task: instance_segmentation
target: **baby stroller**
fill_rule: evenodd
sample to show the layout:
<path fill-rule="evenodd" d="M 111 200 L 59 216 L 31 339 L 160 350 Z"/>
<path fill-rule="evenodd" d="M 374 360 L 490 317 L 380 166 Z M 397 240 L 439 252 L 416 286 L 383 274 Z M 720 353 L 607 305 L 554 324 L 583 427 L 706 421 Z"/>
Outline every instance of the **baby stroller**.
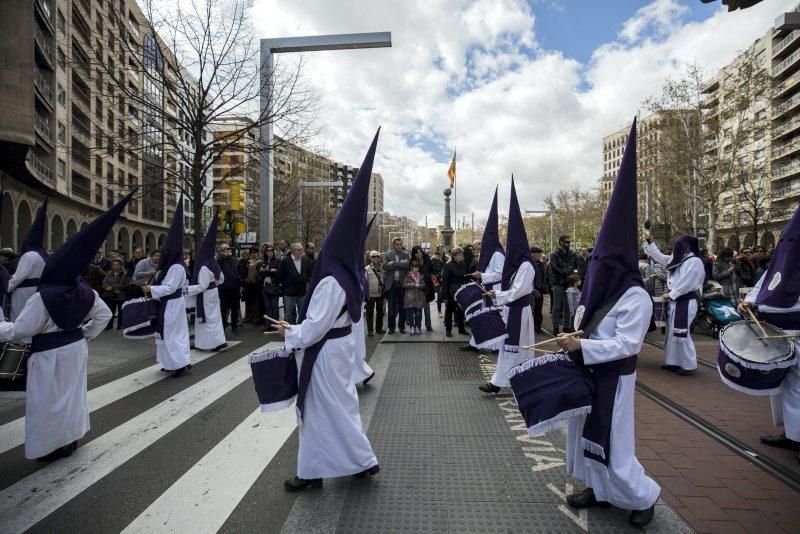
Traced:
<path fill-rule="evenodd" d="M 718 340 L 720 330 L 726 325 L 732 322 L 738 321 L 742 319 L 728 298 L 724 296 L 721 285 L 714 281 L 710 281 L 705 284 L 698 314 L 698 321 L 705 325 L 711 332 L 713 338 Z"/>

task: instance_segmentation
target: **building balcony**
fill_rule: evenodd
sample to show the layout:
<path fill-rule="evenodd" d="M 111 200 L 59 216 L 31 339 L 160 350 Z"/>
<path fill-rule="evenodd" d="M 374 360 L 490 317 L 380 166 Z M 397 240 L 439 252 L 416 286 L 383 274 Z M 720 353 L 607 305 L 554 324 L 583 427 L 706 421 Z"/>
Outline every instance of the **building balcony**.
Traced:
<path fill-rule="evenodd" d="M 771 151 L 773 161 L 774 160 L 791 155 L 800 150 L 800 136 L 796 136 L 789 141 L 780 145 L 774 146 Z"/>
<path fill-rule="evenodd" d="M 54 33 L 53 22 L 52 24 L 53 16 L 53 11 L 52 4 L 53 0 L 35 0 L 35 5 L 38 10 L 41 17 L 46 23 L 51 33 Z"/>
<path fill-rule="evenodd" d="M 791 49 L 788 48 L 789 46 L 794 44 L 800 42 L 800 30 L 793 30 L 784 38 L 780 41 L 775 44 L 772 48 L 772 52 L 773 58 L 778 58 L 784 52 L 788 53 Z"/>
<path fill-rule="evenodd" d="M 36 131 L 40 136 L 50 147 L 54 147 L 54 138 L 52 130 L 49 125 L 47 120 L 37 112 L 35 114 L 35 127 Z"/>
<path fill-rule="evenodd" d="M 701 99 L 701 108 L 711 108 L 713 105 L 715 108 L 719 101 L 718 91 L 714 91 Z"/>
<path fill-rule="evenodd" d="M 44 62 L 50 69 L 53 69 L 54 61 L 54 39 L 52 35 L 47 35 L 41 28 L 38 23 L 34 23 L 34 39 L 36 47 L 37 58 Z"/>
<path fill-rule="evenodd" d="M 772 129 L 772 133 L 773 141 L 776 141 L 785 136 L 796 131 L 800 126 L 800 116 L 797 116 L 792 119 Z"/>
<path fill-rule="evenodd" d="M 34 151 L 30 150 L 29 152 L 30 158 L 30 165 L 29 169 L 34 176 L 41 182 L 54 189 L 56 188 L 53 169 L 41 160 Z"/>
<path fill-rule="evenodd" d="M 781 103 L 774 106 L 772 112 L 772 120 L 775 120 L 779 118 L 785 113 L 794 109 L 800 104 L 800 93 L 794 95 L 787 100 Z"/>
<path fill-rule="evenodd" d="M 800 173 L 800 160 L 796 160 L 793 162 L 785 165 L 779 166 L 773 166 L 771 173 L 772 180 L 776 180 L 780 179 L 796 174 Z"/>
<path fill-rule="evenodd" d="M 798 79 L 800 79 L 796 76 L 791 76 L 785 80 L 777 85 L 773 89 L 773 97 L 779 98 L 784 96 L 786 94 L 791 90 L 797 86 Z"/>
<path fill-rule="evenodd" d="M 779 76 L 787 72 L 791 68 L 797 64 L 800 59 L 800 49 L 793 52 L 788 56 L 773 67 L 772 76 Z"/>
<path fill-rule="evenodd" d="M 45 102 L 53 110 L 53 91 L 49 82 L 42 73 L 40 69 L 36 69 L 34 80 L 34 86 Z"/>
<path fill-rule="evenodd" d="M 91 182 L 89 178 L 78 172 L 73 172 L 71 183 L 71 190 L 73 197 L 78 197 L 91 202 Z"/>
<path fill-rule="evenodd" d="M 82 170 L 87 176 L 91 175 L 91 166 L 90 151 L 87 145 L 82 142 L 74 136 L 72 138 L 72 149 L 71 151 L 73 168 Z"/>
<path fill-rule="evenodd" d="M 88 112 L 91 108 L 91 98 L 90 91 L 87 86 L 82 87 L 73 81 L 72 87 L 72 91 L 73 101 L 79 103 L 83 105 Z"/>
<path fill-rule="evenodd" d="M 790 199 L 796 197 L 800 196 L 800 180 L 794 180 L 791 184 L 777 188 L 774 188 L 771 192 L 771 196 L 772 200 L 777 201 L 781 201 Z"/>

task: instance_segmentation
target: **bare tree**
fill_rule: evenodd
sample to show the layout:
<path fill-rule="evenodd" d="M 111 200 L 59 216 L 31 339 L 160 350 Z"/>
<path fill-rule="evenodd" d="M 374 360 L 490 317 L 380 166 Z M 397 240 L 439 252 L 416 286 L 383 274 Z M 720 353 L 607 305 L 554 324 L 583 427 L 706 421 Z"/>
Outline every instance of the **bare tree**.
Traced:
<path fill-rule="evenodd" d="M 317 95 L 302 80 L 302 56 L 296 64 L 277 63 L 268 71 L 260 66 L 260 43 L 249 21 L 250 0 L 190 0 L 179 2 L 160 0 L 140 0 L 150 24 L 111 10 L 107 37 L 103 26 L 87 30 L 109 47 L 107 56 L 91 64 L 91 76 L 96 82 L 100 126 L 107 129 L 92 149 L 100 153 L 140 162 L 152 171 L 143 173 L 142 195 L 157 198 L 176 190 L 184 193 L 195 216 L 193 228 L 196 247 L 205 232 L 202 214 L 217 187 L 225 188 L 231 180 L 240 178 L 253 158 L 258 159 L 264 150 L 274 150 L 283 143 L 302 142 L 316 134 Z M 235 152 L 245 157 L 229 166 L 229 170 L 211 182 L 207 178 L 226 153 Z M 269 147 L 257 136 L 265 124 L 273 124 L 279 134 Z M 222 120 L 232 116 L 244 119 L 232 126 L 218 127 Z M 103 103 L 108 111 L 108 125 L 102 119 Z M 268 96 L 264 110 L 260 105 L 262 92 Z M 111 112 L 118 113 L 119 122 L 115 124 Z"/>

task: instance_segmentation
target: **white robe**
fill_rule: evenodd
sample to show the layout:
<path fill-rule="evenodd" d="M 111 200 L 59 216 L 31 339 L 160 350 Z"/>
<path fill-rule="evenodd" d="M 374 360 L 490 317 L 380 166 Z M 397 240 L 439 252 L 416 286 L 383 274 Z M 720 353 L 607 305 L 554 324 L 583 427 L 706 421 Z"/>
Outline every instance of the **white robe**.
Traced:
<path fill-rule="evenodd" d="M 688 322 L 689 330 L 685 339 L 673 336 L 676 302 L 673 300 L 688 292 L 701 291 L 705 277 L 705 269 L 701 259 L 697 257 L 690 257 L 674 270 L 669 272 L 667 283 L 670 298 L 669 307 L 669 321 L 667 326 L 665 342 L 665 364 L 678 366 L 685 370 L 695 370 L 697 366 L 696 350 L 691 335 L 691 325 L 699 308 L 696 300 L 690 300 L 688 307 Z M 662 254 L 654 243 L 649 243 L 645 250 L 653 260 L 665 266 L 671 261 L 672 257 Z"/>
<path fill-rule="evenodd" d="M 305 479 L 328 478 L 352 475 L 366 470 L 378 463 L 361 422 L 358 397 L 353 378 L 356 367 L 356 336 L 352 333 L 345 337 L 328 340 L 323 346 L 314 365 L 305 400 L 303 423 L 299 430 L 299 446 L 297 466 L 297 477 Z M 322 279 L 313 291 L 305 320 L 284 332 L 287 350 L 305 348 L 322 339 L 330 329 L 344 327 L 352 324 L 348 313 L 338 316 L 346 301 L 345 292 L 332 276 Z M 299 351 L 297 361 L 298 373 L 301 369 L 303 353 Z"/>
<path fill-rule="evenodd" d="M 798 361 L 788 372 L 782 383 L 782 393 L 770 396 L 774 424 L 778 426 L 782 424 L 787 438 L 800 442 L 800 339 L 795 339 L 795 352 L 798 356 Z M 780 308 L 764 305 L 758 305 L 759 310 L 770 313 L 787 313 L 800 311 L 800 299 L 794 305 L 788 308 Z M 746 301 L 754 304 L 760 290 L 764 276 L 762 276 L 754 287 L 745 298 Z M 787 334 L 796 334 L 798 330 L 786 330 Z"/>
<path fill-rule="evenodd" d="M 535 270 L 531 262 L 524 262 L 513 277 L 511 288 L 507 290 L 495 290 L 495 297 L 496 303 L 503 306 L 527 295 L 529 298 L 532 291 L 535 274 Z M 510 387 L 510 382 L 507 375 L 511 368 L 533 357 L 533 350 L 521 349 L 517 352 L 506 352 L 504 344 L 499 347 L 498 360 L 495 372 L 490 382 L 499 387 Z M 533 344 L 535 340 L 535 332 L 532 311 L 529 303 L 522 311 L 519 346 Z M 507 319 L 509 310 L 505 309 L 504 313 Z"/>
<path fill-rule="evenodd" d="M 598 501 L 607 501 L 619 508 L 630 510 L 645 510 L 655 503 L 660 493 L 660 486 L 646 475 L 635 455 L 634 400 L 636 377 L 635 373 L 620 377 L 614 401 L 610 439 L 611 450 L 607 469 L 603 464 L 584 458 L 581 439 L 586 415 L 571 419 L 568 426 L 567 447 L 567 471 L 593 490 Z M 602 320 L 589 338 L 580 341 L 585 364 L 590 365 L 622 359 L 638 353 L 648 328 L 652 310 L 652 301 L 649 294 L 642 288 L 637 286 L 627 290 Z"/>
<path fill-rule="evenodd" d="M 358 384 L 373 375 L 373 371 L 366 361 L 366 344 L 364 328 L 364 322 L 365 314 L 362 306 L 362 314 L 360 320 L 353 324 L 352 329 L 353 334 L 356 344 L 356 351 L 355 358 L 356 366 L 353 372 L 353 383 Z"/>
<path fill-rule="evenodd" d="M 195 313 L 195 337 L 194 344 L 197 349 L 210 350 L 226 343 L 224 331 L 222 324 L 218 288 L 224 282 L 224 275 L 220 272 L 219 278 L 215 279 L 211 270 L 204 266 L 200 270 L 197 284 L 188 286 L 188 296 L 196 296 L 203 293 L 203 303 L 205 318 L 205 322 L 200 322 Z M 213 281 L 217 287 L 208 290 L 208 288 Z"/>
<path fill-rule="evenodd" d="M 494 252 L 480 280 L 481 284 L 485 286 L 489 284 L 497 283 L 501 281 L 505 257 L 503 253 L 498 251 Z M 502 340 L 493 345 L 483 347 L 483 349 L 490 350 L 500 350 L 503 344 Z M 470 337 L 469 344 L 474 347 L 477 347 L 474 337 Z"/>
<path fill-rule="evenodd" d="M 26 280 L 31 279 L 40 278 L 45 265 L 45 261 L 38 252 L 27 252 L 20 257 L 15 274 L 9 279 L 8 292 L 11 293 L 11 303 L 10 320 L 14 321 L 21 312 L 27 302 L 33 294 L 37 292 L 37 287 L 31 287 L 17 288 L 17 286 Z"/>
<path fill-rule="evenodd" d="M 167 302 L 164 319 L 164 329 L 163 340 L 156 336 L 157 361 L 162 364 L 167 371 L 171 371 L 183 368 L 191 363 L 189 334 L 184 297 L 180 296 Z M 183 288 L 186 277 L 185 267 L 181 264 L 175 264 L 170 267 L 160 285 L 151 285 L 151 296 L 156 299 L 170 295 L 176 291 Z"/>
<path fill-rule="evenodd" d="M 25 422 L 25 455 L 29 460 L 42 457 L 83 437 L 90 427 L 87 397 L 87 370 L 88 350 L 86 339 L 91 340 L 101 333 L 112 317 L 111 311 L 95 291 L 94 305 L 85 319 L 90 321 L 83 326 L 84 339 L 65 346 L 31 354 L 27 364 L 26 409 Z M 50 318 L 39 293 L 33 293 L 15 322 L 0 323 L 0 341 L 5 342 L 31 337 L 36 334 L 62 331 Z"/>

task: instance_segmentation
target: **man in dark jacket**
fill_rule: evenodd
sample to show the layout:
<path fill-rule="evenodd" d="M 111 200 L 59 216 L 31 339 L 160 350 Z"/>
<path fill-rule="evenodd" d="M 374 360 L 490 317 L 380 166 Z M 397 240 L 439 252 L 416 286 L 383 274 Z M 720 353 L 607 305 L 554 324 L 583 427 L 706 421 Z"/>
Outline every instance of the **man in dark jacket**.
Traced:
<path fill-rule="evenodd" d="M 383 269 L 384 277 L 384 285 L 388 299 L 388 333 L 393 334 L 396 326 L 400 333 L 405 333 L 404 293 L 403 282 L 406 274 L 410 269 L 410 254 L 404 250 L 402 238 L 395 238 L 392 242 L 393 249 L 387 252 L 384 257 Z"/>
<path fill-rule="evenodd" d="M 279 269 L 279 276 L 282 288 L 285 321 L 291 324 L 296 324 L 297 318 L 303 306 L 310 274 L 310 263 L 304 252 L 302 244 L 294 242 L 291 246 L 291 254 L 282 260 Z"/>
<path fill-rule="evenodd" d="M 224 277 L 224 281 L 218 288 L 223 326 L 223 330 L 228 327 L 228 313 L 230 310 L 230 325 L 233 333 L 238 332 L 240 308 L 239 261 L 232 255 L 229 245 L 223 244 L 219 249 L 218 261 L 222 273 Z"/>
<path fill-rule="evenodd" d="M 532 303 L 535 333 L 542 333 L 543 317 L 542 311 L 544 294 L 549 293 L 549 285 L 545 274 L 547 269 L 542 259 L 543 250 L 537 246 L 530 247 L 533 259 L 533 263 L 535 271 L 534 284 L 532 295 Z"/>
<path fill-rule="evenodd" d="M 561 235 L 559 239 L 559 249 L 552 254 L 550 260 L 550 280 L 553 298 L 552 307 L 553 334 L 558 335 L 562 330 L 570 332 L 573 326 L 569 324 L 570 314 L 566 299 L 567 278 L 570 274 L 579 274 L 579 258 L 577 254 L 570 250 L 570 241 L 568 235 Z"/>

